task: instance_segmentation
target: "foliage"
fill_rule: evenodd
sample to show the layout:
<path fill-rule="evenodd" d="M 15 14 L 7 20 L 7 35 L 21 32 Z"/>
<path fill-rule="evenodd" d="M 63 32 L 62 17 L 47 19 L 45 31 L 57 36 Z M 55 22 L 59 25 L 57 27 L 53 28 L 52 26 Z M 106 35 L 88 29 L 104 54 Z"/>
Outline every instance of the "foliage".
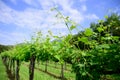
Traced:
<path fill-rule="evenodd" d="M 120 26 L 119 24 L 120 20 L 119 16 L 115 15 L 114 14 L 108 17 L 107 16 L 105 20 L 98 20 L 100 21 L 96 24 L 91 24 L 91 28 L 87 28 L 83 31 L 81 31 L 78 35 L 74 36 L 72 34 L 72 30 L 77 28 L 77 24 L 73 21 L 68 18 L 70 17 L 65 17 L 56 9 L 58 13 L 57 16 L 64 20 L 66 27 L 68 28 L 69 34 L 61 37 L 55 36 L 49 30 L 49 33 L 51 34 L 47 35 L 44 39 L 42 33 L 40 32 L 37 33 L 37 36 L 33 36 L 30 42 L 28 42 L 22 45 L 19 45 L 8 51 L 6 51 L 1 54 L 2 56 L 6 56 L 10 58 L 22 61 L 28 61 L 32 62 L 31 59 L 34 58 L 38 60 L 39 61 L 41 60 L 44 61 L 52 60 L 56 62 L 58 61 L 62 66 L 65 62 L 67 62 L 71 63 L 73 72 L 76 74 L 76 80 L 81 80 L 79 79 L 86 80 L 99 80 L 102 75 L 113 73 L 118 73 L 120 70 L 120 46 L 120 39 L 119 30 Z M 51 39 L 52 36 L 55 40 L 53 42 Z"/>
<path fill-rule="evenodd" d="M 6 70 L 1 58 L 0 56 L 0 79 L 3 80 L 8 80 Z"/>
<path fill-rule="evenodd" d="M 0 43 L 0 53 L 6 50 L 8 50 L 14 46 L 8 45 L 1 45 Z"/>

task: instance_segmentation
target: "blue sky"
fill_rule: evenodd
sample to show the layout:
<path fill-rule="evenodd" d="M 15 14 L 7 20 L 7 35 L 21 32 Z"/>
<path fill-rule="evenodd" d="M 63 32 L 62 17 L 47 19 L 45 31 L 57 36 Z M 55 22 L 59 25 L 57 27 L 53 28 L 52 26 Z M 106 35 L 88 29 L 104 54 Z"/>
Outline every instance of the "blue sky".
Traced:
<path fill-rule="evenodd" d="M 32 35 L 37 31 L 42 31 L 43 35 L 46 35 L 48 30 L 50 30 L 52 31 L 54 35 L 59 35 L 60 32 L 62 36 L 63 35 L 66 35 L 68 32 L 67 28 L 66 28 L 61 19 L 59 19 L 55 17 L 56 13 L 55 11 L 51 11 L 50 9 L 57 6 L 60 11 L 63 15 L 68 16 L 74 21 L 82 26 L 84 28 L 79 27 L 79 30 L 89 27 L 89 24 L 92 22 L 96 22 L 100 19 L 103 19 L 105 15 L 107 15 L 111 13 L 112 12 L 116 12 L 120 13 L 120 0 L 0 0 L 0 44 L 9 45 L 20 43 L 24 42 L 26 40 L 30 40 L 31 35 Z M 72 33 L 76 33 L 75 31 Z"/>

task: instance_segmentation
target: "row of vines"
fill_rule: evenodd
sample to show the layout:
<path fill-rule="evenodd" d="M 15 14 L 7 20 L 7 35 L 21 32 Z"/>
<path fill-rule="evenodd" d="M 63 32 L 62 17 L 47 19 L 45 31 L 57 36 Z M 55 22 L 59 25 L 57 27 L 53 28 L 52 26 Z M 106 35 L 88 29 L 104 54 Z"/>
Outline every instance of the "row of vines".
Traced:
<path fill-rule="evenodd" d="M 112 35 L 113 31 L 113 27 L 120 29 L 120 25 L 117 25 L 116 27 L 117 22 L 113 21 L 111 21 L 108 23 L 106 23 L 110 25 L 105 25 L 104 22 L 106 21 L 100 19 L 99 24 L 96 28 L 87 28 L 79 34 L 80 35 L 76 37 L 72 35 L 72 30 L 77 29 L 77 24 L 69 19 L 69 17 L 64 17 L 58 10 L 58 14 L 57 15 L 64 20 L 65 24 L 69 31 L 69 34 L 61 37 L 53 35 L 51 31 L 48 31 L 49 33 L 50 34 L 45 37 L 42 36 L 44 35 L 40 32 L 37 32 L 37 35 L 33 36 L 31 39 L 31 41 L 20 44 L 16 46 L 8 51 L 5 51 L 1 53 L 3 60 L 6 64 L 13 72 L 15 76 L 16 80 L 18 80 L 20 79 L 19 72 L 20 66 L 22 61 L 30 62 L 29 65 L 29 80 L 33 80 L 34 78 L 34 74 L 35 62 L 44 61 L 46 61 L 46 66 L 47 64 L 47 62 L 50 61 L 59 62 L 61 65 L 61 79 L 63 80 L 64 78 L 64 72 L 63 67 L 65 63 L 70 63 L 72 66 L 72 70 L 76 75 L 76 80 L 98 80 L 103 76 L 107 74 L 118 73 L 120 72 L 120 45 L 120 35 Z M 108 18 L 110 17 L 106 17 L 106 20 L 110 19 Z"/>

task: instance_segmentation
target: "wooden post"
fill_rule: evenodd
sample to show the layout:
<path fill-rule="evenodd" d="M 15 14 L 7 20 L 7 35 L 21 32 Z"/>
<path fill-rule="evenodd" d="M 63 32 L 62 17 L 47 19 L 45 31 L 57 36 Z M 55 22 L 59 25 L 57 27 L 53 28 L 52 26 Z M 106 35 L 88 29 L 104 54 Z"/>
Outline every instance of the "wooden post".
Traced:
<path fill-rule="evenodd" d="M 35 62 L 36 56 L 32 55 L 32 57 L 30 59 L 29 72 L 29 80 L 33 80 L 34 78 L 34 72 Z"/>

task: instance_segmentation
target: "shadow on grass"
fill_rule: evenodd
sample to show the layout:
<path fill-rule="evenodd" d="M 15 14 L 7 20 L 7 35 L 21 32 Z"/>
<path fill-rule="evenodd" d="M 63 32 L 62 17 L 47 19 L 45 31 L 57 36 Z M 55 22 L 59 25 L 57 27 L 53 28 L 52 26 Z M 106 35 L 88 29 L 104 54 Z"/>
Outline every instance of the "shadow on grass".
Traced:
<path fill-rule="evenodd" d="M 49 75 L 53 77 L 58 79 L 65 80 L 67 80 L 67 78 L 63 77 L 65 78 L 61 79 L 63 78 L 54 74 L 43 70 L 39 68 L 34 67 L 36 68 L 34 69 L 36 69 Z"/>
<path fill-rule="evenodd" d="M 64 77 L 64 78 L 61 77 L 49 72 L 36 67 L 34 68 L 39 71 L 40 71 L 49 75 L 57 79 L 63 80 L 67 80 L 68 79 Z M 23 65 L 26 65 L 28 67 L 30 66 L 26 64 Z"/>
<path fill-rule="evenodd" d="M 58 69 L 62 69 L 60 68 L 55 66 L 49 65 L 46 66 L 52 67 Z M 63 69 L 66 71 L 72 72 L 70 71 L 72 70 L 67 69 Z M 42 64 L 40 65 L 44 65 L 46 64 Z"/>
<path fill-rule="evenodd" d="M 9 79 L 10 80 L 15 80 L 15 76 L 12 74 L 11 69 L 10 71 L 7 65 L 6 65 L 4 61 L 3 62 L 4 64 L 6 69 L 7 75 Z"/>

